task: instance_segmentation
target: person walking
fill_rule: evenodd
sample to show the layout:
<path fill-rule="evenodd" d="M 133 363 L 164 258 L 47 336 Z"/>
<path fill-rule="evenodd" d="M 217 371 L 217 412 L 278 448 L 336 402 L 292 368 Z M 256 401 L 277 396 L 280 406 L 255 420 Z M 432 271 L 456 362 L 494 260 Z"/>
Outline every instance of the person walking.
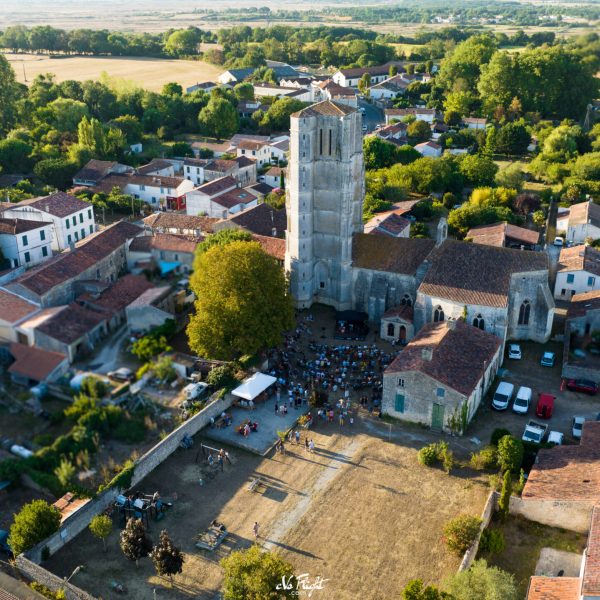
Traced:
<path fill-rule="evenodd" d="M 220 467 L 221 472 L 225 471 L 224 470 L 224 463 L 223 456 L 220 452 L 218 455 L 218 463 Z"/>
<path fill-rule="evenodd" d="M 308 438 L 305 438 L 305 449 L 308 453 L 309 449 L 309 442 Z"/>
<path fill-rule="evenodd" d="M 314 452 L 314 446 L 315 448 L 314 441 L 312 439 L 309 442 L 309 452 Z"/>
<path fill-rule="evenodd" d="M 259 524 L 256 520 L 253 526 L 253 531 L 255 538 L 255 539 L 257 542 L 260 535 L 259 536 L 260 526 Z"/>
<path fill-rule="evenodd" d="M 300 433 L 296 428 L 295 432 L 295 436 L 296 444 L 300 444 Z"/>
<path fill-rule="evenodd" d="M 340 427 L 343 427 L 344 425 L 344 416 L 342 412 L 340 412 L 339 419 L 339 423 Z"/>

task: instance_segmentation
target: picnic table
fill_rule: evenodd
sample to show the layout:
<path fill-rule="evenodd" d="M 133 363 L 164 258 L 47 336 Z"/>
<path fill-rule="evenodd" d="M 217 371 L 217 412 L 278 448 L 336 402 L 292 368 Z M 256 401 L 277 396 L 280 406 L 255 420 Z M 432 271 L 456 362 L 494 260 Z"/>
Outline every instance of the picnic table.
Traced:
<path fill-rule="evenodd" d="M 258 486 L 263 485 L 264 485 L 264 483 L 263 479 L 259 476 L 254 478 L 253 478 L 248 485 L 247 488 L 248 491 L 255 491 Z"/>
<path fill-rule="evenodd" d="M 200 549 L 204 549 L 212 552 L 218 548 L 223 541 L 228 536 L 228 531 L 224 524 L 214 520 L 205 531 L 197 536 L 196 547 Z"/>

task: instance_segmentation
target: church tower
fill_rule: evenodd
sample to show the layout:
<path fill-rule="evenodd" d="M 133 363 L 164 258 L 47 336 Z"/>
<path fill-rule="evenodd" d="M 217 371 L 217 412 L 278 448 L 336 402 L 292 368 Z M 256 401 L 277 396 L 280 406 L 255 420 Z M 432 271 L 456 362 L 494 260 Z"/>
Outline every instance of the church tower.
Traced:
<path fill-rule="evenodd" d="M 287 221 L 285 266 L 290 275 L 291 292 L 297 308 L 308 308 L 316 301 L 344 310 L 352 308 L 352 234 L 363 231 L 362 214 L 364 194 L 364 171 L 362 145 L 362 120 L 360 112 L 346 105 L 325 100 L 291 115 L 291 130 L 290 151 L 286 182 L 286 199 Z"/>

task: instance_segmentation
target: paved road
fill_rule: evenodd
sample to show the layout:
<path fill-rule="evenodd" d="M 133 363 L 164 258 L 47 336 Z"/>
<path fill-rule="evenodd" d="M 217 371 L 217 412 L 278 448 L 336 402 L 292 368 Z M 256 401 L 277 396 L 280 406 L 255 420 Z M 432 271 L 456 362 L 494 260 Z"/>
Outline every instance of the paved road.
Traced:
<path fill-rule="evenodd" d="M 364 108 L 363 119 L 363 125 L 366 125 L 368 132 L 372 132 L 378 124 L 383 124 L 385 120 L 383 111 L 372 104 L 363 100 L 359 99 L 359 107 Z"/>

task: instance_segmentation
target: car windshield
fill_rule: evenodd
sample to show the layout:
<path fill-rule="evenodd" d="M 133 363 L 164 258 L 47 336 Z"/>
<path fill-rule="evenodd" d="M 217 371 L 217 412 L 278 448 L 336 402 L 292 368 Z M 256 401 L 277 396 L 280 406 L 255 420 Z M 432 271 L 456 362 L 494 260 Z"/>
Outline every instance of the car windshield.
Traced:
<path fill-rule="evenodd" d="M 508 401 L 508 397 L 505 395 L 497 393 L 494 397 L 494 402 L 501 403 L 505 403 Z"/>
<path fill-rule="evenodd" d="M 584 424 L 577 422 L 576 421 L 573 425 L 573 429 L 578 430 L 582 430 L 582 425 Z"/>
<path fill-rule="evenodd" d="M 526 399 L 520 398 L 517 397 L 515 401 L 515 405 L 520 406 L 527 406 L 528 402 Z"/>
<path fill-rule="evenodd" d="M 535 442 L 539 442 L 541 439 L 541 433 L 529 431 L 528 433 L 527 431 L 527 438 Z"/>

